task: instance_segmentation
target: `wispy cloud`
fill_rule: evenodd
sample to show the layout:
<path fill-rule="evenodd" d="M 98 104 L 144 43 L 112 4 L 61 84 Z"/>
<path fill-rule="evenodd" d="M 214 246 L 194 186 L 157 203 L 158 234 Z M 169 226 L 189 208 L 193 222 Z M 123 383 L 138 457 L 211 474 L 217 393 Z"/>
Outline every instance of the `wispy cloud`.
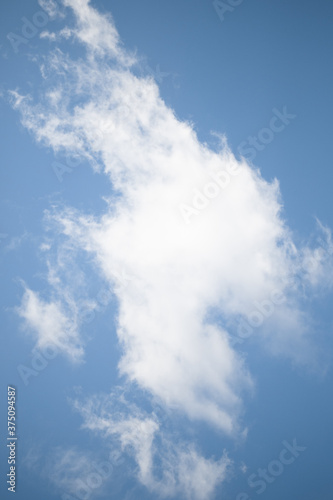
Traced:
<path fill-rule="evenodd" d="M 104 491 L 106 484 L 112 473 L 112 465 L 106 460 L 100 461 L 94 454 L 87 451 L 80 450 L 74 447 L 65 447 L 67 448 L 58 447 L 47 457 L 46 464 L 42 466 L 43 474 L 53 485 L 58 491 L 62 492 L 61 499 L 66 500 L 73 497 L 87 500 L 91 498 L 95 497 L 97 491 Z"/>
<path fill-rule="evenodd" d="M 123 398 L 121 406 L 113 393 L 108 396 L 100 396 L 89 399 L 84 402 L 74 401 L 73 405 L 82 414 L 84 421 L 83 427 L 103 436 L 103 439 L 110 442 L 110 446 L 114 447 L 117 441 L 123 452 L 133 457 L 137 465 L 137 474 L 139 481 L 152 492 L 163 497 L 184 497 L 189 499 L 202 500 L 210 498 L 219 484 L 226 478 L 231 462 L 225 451 L 219 460 L 205 458 L 196 448 L 193 444 L 174 439 L 171 433 L 162 428 L 155 414 L 147 414 L 134 405 L 127 405 Z"/>
<path fill-rule="evenodd" d="M 112 453 L 109 457 L 104 453 L 96 453 L 70 445 L 57 447 L 48 449 L 44 446 L 33 443 L 23 458 L 23 465 L 28 468 L 30 473 L 37 474 L 45 480 L 51 483 L 53 491 L 59 494 L 60 500 L 67 500 L 78 499 L 85 500 L 106 494 L 108 483 L 114 473 L 113 464 L 117 464 Z"/>
<path fill-rule="evenodd" d="M 5 245 L 4 250 L 6 252 L 14 251 L 21 247 L 21 246 L 25 241 L 29 239 L 30 236 L 25 230 L 24 233 L 18 236 L 13 236 L 7 244 Z M 0 240 L 1 242 L 1 237 L 2 235 L 0 233 Z"/>
<path fill-rule="evenodd" d="M 47 271 L 42 275 L 43 281 L 43 292 L 39 293 L 33 290 L 23 283 L 24 292 L 20 306 L 15 309 L 24 321 L 23 325 L 28 333 L 35 339 L 35 348 L 42 351 L 46 348 L 52 347 L 59 353 L 65 354 L 68 358 L 75 362 L 82 361 L 84 353 L 84 346 L 88 339 L 84 338 L 80 330 L 89 315 L 94 314 L 95 309 L 99 306 L 99 301 L 95 298 L 90 298 L 86 272 L 77 262 L 78 252 L 72 247 L 67 238 L 62 239 L 54 226 L 40 246 L 41 255 L 46 256 L 46 265 Z M 50 216 L 47 212 L 44 221 L 49 226 Z"/>
<path fill-rule="evenodd" d="M 82 341 L 79 335 L 77 322 L 74 311 L 64 311 L 61 303 L 54 301 L 45 301 L 35 292 L 26 287 L 21 306 L 17 309 L 19 315 L 24 319 L 27 329 L 32 331 L 36 340 L 36 346 L 39 350 L 49 346 L 54 346 L 60 351 L 69 356 L 73 361 L 77 361 L 81 359 L 83 355 Z"/>

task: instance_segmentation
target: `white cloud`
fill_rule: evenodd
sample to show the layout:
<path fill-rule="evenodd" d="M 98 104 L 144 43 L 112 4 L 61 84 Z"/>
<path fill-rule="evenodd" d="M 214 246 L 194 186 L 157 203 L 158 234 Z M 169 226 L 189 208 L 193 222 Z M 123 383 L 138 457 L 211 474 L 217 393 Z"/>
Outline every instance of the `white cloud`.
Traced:
<path fill-rule="evenodd" d="M 47 31 L 44 31 L 40 33 L 40 38 L 43 39 L 47 39 L 51 41 L 55 41 L 57 38 L 55 33 L 51 33 Z"/>
<path fill-rule="evenodd" d="M 242 358 L 229 344 L 229 327 L 236 319 L 250 314 L 256 302 L 263 302 L 275 289 L 288 298 L 287 304 L 276 309 L 269 322 L 275 321 L 275 328 L 262 328 L 266 341 L 276 353 L 287 355 L 302 363 L 310 363 L 313 352 L 309 347 L 307 319 L 299 304 L 299 289 L 294 280 L 296 273 L 308 276 L 301 263 L 310 256 L 317 258 L 318 249 L 296 248 L 290 231 L 284 222 L 278 182 L 269 183 L 244 160 L 238 162 L 225 144 L 218 153 L 200 143 L 191 124 L 180 121 L 160 98 L 158 88 L 152 78 L 139 78 L 128 68 L 136 61 L 121 47 L 118 34 L 111 19 L 99 13 L 83 0 L 66 0 L 65 5 L 73 9 L 77 24 L 72 30 L 77 40 L 87 47 L 87 59 L 73 60 L 57 48 L 43 63 L 43 75 L 51 82 L 35 106 L 28 97 L 13 92 L 14 105 L 22 112 L 22 122 L 40 141 L 58 151 L 80 154 L 90 161 L 95 169 L 102 170 L 112 183 L 108 209 L 104 216 L 95 218 L 69 210 L 54 216 L 62 232 L 71 240 L 71 244 L 92 254 L 105 279 L 113 286 L 119 302 L 118 335 L 124 353 L 119 365 L 120 372 L 159 398 L 170 407 L 184 412 L 189 418 L 203 420 L 229 433 L 240 430 L 238 419 L 242 409 L 242 391 L 252 389 L 252 381 Z M 185 224 L 180 207 L 185 204 L 195 209 L 190 224 Z M 321 276 L 331 259 L 331 255 L 324 261 L 321 257 Z M 125 285 L 118 278 L 123 272 L 132 278 Z M 216 192 L 216 176 L 224 187 Z M 320 273 L 316 272 L 307 281 L 311 284 Z M 40 303 L 40 314 L 45 314 L 46 304 Z"/>
<path fill-rule="evenodd" d="M 75 401 L 74 406 L 82 415 L 84 419 L 83 427 L 102 435 L 103 439 L 110 442 L 110 446 L 114 451 L 117 440 L 122 450 L 134 458 L 138 468 L 137 475 L 140 482 L 156 495 L 164 497 L 183 497 L 193 500 L 205 500 L 211 497 L 217 487 L 226 477 L 231 462 L 224 452 L 220 460 L 207 459 L 198 452 L 193 445 L 173 439 L 171 435 L 161 429 L 155 415 L 146 415 L 133 405 L 130 409 L 118 411 L 114 395 L 107 397 L 96 397 L 88 400 L 83 404 Z M 156 462 L 160 463 L 160 474 L 156 470 Z"/>
<path fill-rule="evenodd" d="M 129 54 L 122 49 L 120 44 L 119 35 L 115 27 L 112 19 L 110 15 L 101 15 L 89 5 L 89 0 L 63 0 L 63 4 L 68 7 L 72 8 L 75 14 L 77 23 L 77 28 L 74 33 L 80 42 L 84 43 L 88 50 L 92 52 L 94 56 L 98 56 L 117 57 L 119 63 L 126 65 L 130 65 L 135 61 Z"/>
<path fill-rule="evenodd" d="M 37 293 L 27 288 L 26 289 L 20 306 L 17 310 L 20 317 L 24 319 L 26 327 L 33 332 L 36 342 L 35 348 L 43 349 L 49 346 L 55 347 L 61 352 L 67 355 L 74 361 L 79 361 L 82 357 L 84 352 L 81 339 L 78 330 L 77 320 L 73 311 L 64 311 L 63 307 L 59 301 L 45 301 L 39 297 Z"/>
<path fill-rule="evenodd" d="M 333 246 L 331 229 L 322 224 L 317 218 L 318 234 L 322 236 L 317 237 L 317 246 L 311 248 L 307 247 L 303 249 L 301 265 L 304 274 L 304 278 L 312 287 L 321 289 L 330 288 L 333 282 L 333 261 L 332 257 L 333 253 Z"/>
<path fill-rule="evenodd" d="M 35 348 L 43 350 L 49 346 L 55 348 L 57 352 L 64 354 L 72 361 L 77 362 L 82 361 L 84 356 L 84 347 L 90 339 L 89 332 L 85 332 L 84 325 L 90 323 L 95 316 L 95 311 L 105 311 L 112 298 L 112 293 L 105 284 L 105 280 L 101 280 L 96 277 L 92 279 L 90 272 L 90 267 L 82 255 L 82 251 L 74 247 L 70 239 L 59 233 L 50 212 L 46 211 L 44 217 L 46 236 L 38 248 L 46 261 L 47 272 L 40 275 L 43 286 L 43 293 L 39 293 L 31 289 L 23 282 L 24 292 L 20 306 L 15 309 L 24 322 L 24 326 L 27 332 L 32 335 L 35 341 Z M 119 277 L 122 283 L 126 283 L 126 277 L 123 273 Z"/>

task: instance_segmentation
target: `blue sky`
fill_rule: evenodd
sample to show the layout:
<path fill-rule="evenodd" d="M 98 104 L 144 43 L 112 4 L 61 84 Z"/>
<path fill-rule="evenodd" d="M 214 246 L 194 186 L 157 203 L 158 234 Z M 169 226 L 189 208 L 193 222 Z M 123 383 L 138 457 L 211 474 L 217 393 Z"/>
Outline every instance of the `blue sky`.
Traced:
<path fill-rule="evenodd" d="M 294 498 L 329 500 L 332 494 L 331 461 L 332 312 L 333 265 L 330 141 L 332 106 L 332 5 L 326 1 L 197 1 L 165 2 L 44 0 L 6 4 L 1 17 L 1 199 L 2 216 L 0 229 L 2 346 L 1 353 L 1 497 L 7 498 L 7 384 L 17 387 L 17 499 L 155 498 L 240 500 Z"/>

